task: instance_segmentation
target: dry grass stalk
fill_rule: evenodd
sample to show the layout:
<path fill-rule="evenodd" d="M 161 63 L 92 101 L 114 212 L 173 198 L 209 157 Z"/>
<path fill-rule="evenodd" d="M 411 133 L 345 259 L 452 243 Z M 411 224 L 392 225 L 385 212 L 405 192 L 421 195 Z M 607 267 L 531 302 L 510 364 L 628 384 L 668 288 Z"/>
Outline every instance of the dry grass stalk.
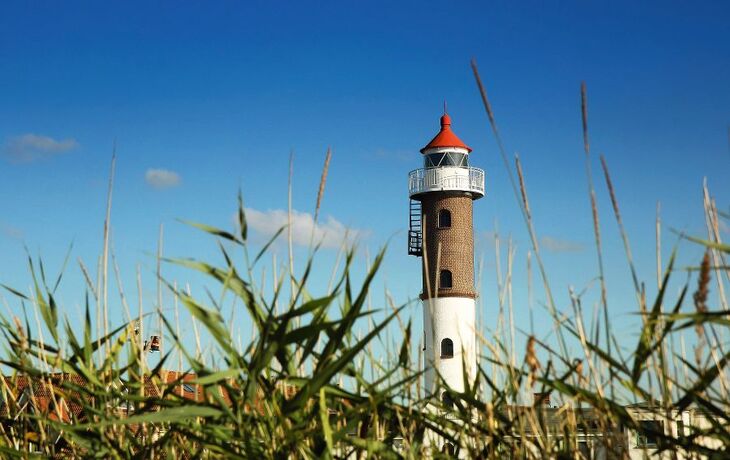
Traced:
<path fill-rule="evenodd" d="M 159 229 L 157 254 L 156 255 L 157 296 L 157 304 L 156 308 L 158 320 L 158 332 L 160 335 L 160 341 L 162 341 L 162 312 L 163 308 L 162 299 L 162 279 L 161 266 L 163 255 L 164 225 L 160 223 Z M 160 348 L 162 351 L 161 344 L 160 342 Z"/>
<path fill-rule="evenodd" d="M 630 268 L 635 291 L 638 295 L 640 291 L 639 283 L 634 264 L 632 253 L 629 242 L 627 233 L 625 230 L 619 208 L 618 203 L 606 161 L 604 156 L 600 154 L 600 159 L 615 216 L 617 223 L 619 227 Z"/>
<path fill-rule="evenodd" d="M 587 88 L 585 82 L 581 82 L 581 108 L 582 126 L 582 130 L 584 145 L 584 151 L 588 157 L 590 150 L 590 145 L 589 141 L 587 120 L 588 116 L 587 107 Z"/>
<path fill-rule="evenodd" d="M 501 253 L 499 232 L 495 231 L 494 243 L 495 245 L 495 273 L 497 280 L 497 298 L 499 307 L 497 325 L 497 335 L 502 342 L 504 339 L 504 291 L 501 270 Z"/>
<path fill-rule="evenodd" d="M 515 343 L 516 339 L 512 290 L 512 273 L 515 250 L 511 237 L 508 241 L 508 262 L 506 286 L 507 292 L 507 301 L 509 313 L 510 333 L 510 339 L 511 347 L 510 351 L 511 355 L 511 363 L 513 367 L 516 366 L 516 347 Z"/>
<path fill-rule="evenodd" d="M 481 80 L 477 67 L 476 60 L 472 58 L 471 63 L 470 63 L 481 97 L 491 125 L 495 133 L 495 136 L 499 138 L 495 118 L 492 109 L 491 105 L 488 99 L 486 90 Z M 501 145 L 501 138 L 497 140 Z"/>
<path fill-rule="evenodd" d="M 714 199 L 710 197 L 706 178 L 703 183 L 703 201 L 705 213 L 705 217 L 709 241 L 720 244 L 722 240 L 719 227 L 719 218 Z M 722 309 L 728 310 L 728 305 L 723 282 L 721 266 L 727 266 L 724 253 L 716 249 L 711 249 L 712 262 L 714 267 L 716 277 L 718 292 Z M 724 270 L 728 280 L 730 280 L 730 270 Z"/>
<path fill-rule="evenodd" d="M 709 242 L 722 243 L 719 230 L 718 215 L 714 200 L 710 196 L 706 178 L 703 180 L 703 201 Z M 724 253 L 714 248 L 708 248 L 708 251 L 711 255 L 715 273 L 720 305 L 723 310 L 728 310 L 728 304 L 726 298 L 721 266 L 726 266 L 725 262 Z M 708 326 L 712 335 L 713 342 L 710 348 L 711 356 L 719 372 L 723 372 L 719 364 L 720 360 L 720 356 L 725 354 L 723 345 L 725 328 L 721 329 L 719 335 L 714 324 L 710 323 Z M 728 386 L 725 378 L 720 380 L 723 397 L 727 398 L 728 394 Z M 730 271 L 724 270 L 727 277 L 730 279 Z"/>
<path fill-rule="evenodd" d="M 575 367 L 575 373 L 578 379 L 578 383 L 582 386 L 586 386 L 587 384 L 587 380 L 584 374 L 583 364 L 583 360 L 577 359 L 577 357 L 574 361 Z"/>
<path fill-rule="evenodd" d="M 139 330 L 137 338 L 137 343 L 138 357 L 141 374 L 140 375 L 140 396 L 143 396 L 143 385 L 141 385 L 142 379 L 142 375 L 145 375 L 146 361 L 144 353 L 144 324 L 143 299 L 141 275 L 141 269 L 138 264 L 136 267 L 136 276 L 138 296 L 138 320 Z"/>
<path fill-rule="evenodd" d="M 131 313 L 124 291 L 119 268 L 116 258 L 115 252 L 113 246 L 112 247 L 111 255 L 112 259 L 112 265 L 114 269 L 115 277 L 120 297 L 120 300 L 122 304 L 124 309 L 125 317 L 126 322 L 131 323 Z"/>
<path fill-rule="evenodd" d="M 289 273 L 290 287 L 290 303 L 294 301 L 295 291 L 294 266 L 293 248 L 292 209 L 292 194 L 293 168 L 294 154 L 292 150 L 289 157 L 288 189 L 287 198 L 288 196 L 287 211 L 287 234 Z"/>
<path fill-rule="evenodd" d="M 526 188 L 522 179 L 522 193 L 523 199 L 521 200 L 515 179 L 509 163 L 503 143 L 497 127 L 496 120 L 484 86 L 482 82 L 477 68 L 476 61 L 472 59 L 471 66 L 482 100 L 490 122 L 491 128 L 497 141 L 501 157 L 509 178 L 514 195 L 518 203 L 525 223 L 527 227 L 535 257 L 544 287 L 549 310 L 555 322 L 560 347 L 562 355 L 567 355 L 567 350 L 562 333 L 557 326 L 560 320 L 550 286 L 545 268 L 540 254 L 538 242 L 531 217 L 529 217 L 525 207 L 528 204 Z M 521 168 L 518 155 L 515 158 L 518 170 L 518 174 L 522 175 Z"/>
<path fill-rule="evenodd" d="M 111 217 L 112 196 L 116 156 L 116 141 L 115 139 L 113 149 L 108 186 L 106 213 L 103 231 L 103 242 L 102 265 L 103 269 L 102 276 L 102 295 L 104 322 L 104 334 L 108 335 L 109 320 L 108 313 L 108 268 L 109 246 L 110 221 Z M 108 357 L 110 350 L 107 342 L 105 349 Z"/>
<path fill-rule="evenodd" d="M 709 290 L 708 286 L 710 281 L 710 250 L 708 249 L 705 253 L 701 262 L 698 280 L 698 287 L 693 296 L 694 305 L 698 313 L 705 313 L 708 311 L 706 303 Z"/>
<path fill-rule="evenodd" d="M 427 216 L 424 214 L 422 217 L 422 241 L 423 269 L 425 274 L 430 273 L 430 262 L 428 257 L 427 236 Z M 425 284 L 425 291 L 430 298 L 432 295 L 432 288 L 430 284 L 430 276 L 424 276 Z"/>
<path fill-rule="evenodd" d="M 331 158 L 332 152 L 330 147 L 328 147 L 324 164 L 318 190 L 316 205 L 315 210 L 314 219 L 315 225 L 318 220 L 318 216 L 320 209 L 323 196 L 327 179 L 328 171 Z"/>
<path fill-rule="evenodd" d="M 331 293 L 335 280 L 337 273 L 338 273 L 340 264 L 343 256 L 346 252 L 347 248 L 346 242 L 347 238 L 343 238 L 343 240 L 338 250 L 335 262 L 332 269 L 328 283 L 327 288 L 327 293 Z"/>
<path fill-rule="evenodd" d="M 525 352 L 525 362 L 529 369 L 528 383 L 528 387 L 533 387 L 537 379 L 537 373 L 541 366 L 536 354 L 535 347 L 536 340 L 534 336 L 530 335 L 528 339 Z"/>
<path fill-rule="evenodd" d="M 194 335 L 196 344 L 196 359 L 204 362 L 199 329 L 198 330 L 197 321 L 194 315 L 191 319 L 191 324 L 193 328 Z M 187 296 L 192 297 L 191 288 L 189 284 L 186 284 L 185 289 Z M 255 331 L 255 327 L 253 327 L 251 332 Z M 253 337 L 252 340 L 253 343 Z"/>
<path fill-rule="evenodd" d="M 527 290 L 528 304 L 530 327 L 530 334 L 534 334 L 534 323 L 533 300 L 532 271 L 532 252 L 528 250 L 527 253 Z"/>
<path fill-rule="evenodd" d="M 476 59 L 471 59 L 471 66 L 482 101 L 489 120 L 490 126 L 497 142 L 501 158 L 508 175 L 513 192 L 525 220 L 527 222 L 527 217 L 520 198 L 516 182 L 499 132 L 491 104 L 488 98 L 486 89 L 482 82 L 480 75 L 477 68 Z"/>
<path fill-rule="evenodd" d="M 604 319 L 605 335 L 608 353 L 611 354 L 611 336 L 607 300 L 607 290 L 605 280 L 605 275 L 602 252 L 602 246 L 596 196 L 592 178 L 590 155 L 590 145 L 588 133 L 587 90 L 585 82 L 581 82 L 581 111 L 586 170 L 594 231 L 594 237 L 596 246 L 601 292 L 601 301 L 604 312 Z M 610 381 L 611 390 L 613 391 L 613 377 Z"/>
<path fill-rule="evenodd" d="M 518 156 L 516 154 L 516 165 L 518 174 L 520 190 L 523 205 L 528 221 L 531 221 L 532 218 L 527 194 L 526 189 L 524 178 L 520 161 Z"/>
<path fill-rule="evenodd" d="M 661 244 L 661 220 L 660 216 L 661 208 L 661 203 L 657 201 L 656 208 L 655 235 L 656 241 L 656 271 L 657 289 L 661 289 L 662 279 L 662 267 Z"/>
<path fill-rule="evenodd" d="M 179 313 L 179 301 L 178 288 L 177 281 L 173 281 L 173 287 L 174 293 L 173 298 L 174 316 L 177 339 L 181 340 L 180 318 Z M 178 362 L 178 372 L 183 372 L 183 364 L 182 349 L 177 346 Z M 236 309 L 231 309 L 234 311 Z"/>
<path fill-rule="evenodd" d="M 705 253 L 702 260 L 698 277 L 698 285 L 697 289 L 693 295 L 693 299 L 696 311 L 701 314 L 707 313 L 707 309 L 706 302 L 709 290 L 710 276 L 710 255 L 708 249 Z M 702 348 L 706 340 L 703 324 L 698 323 L 695 328 L 698 338 L 698 342 L 695 348 L 695 359 L 698 369 L 701 365 Z"/>
<path fill-rule="evenodd" d="M 561 319 L 556 306 L 548 280 L 547 273 L 540 254 L 539 245 L 529 208 L 529 201 L 522 169 L 521 163 L 518 155 L 515 155 L 515 163 L 519 179 L 520 187 L 520 193 L 522 197 L 522 204 L 521 206 L 530 237 L 531 244 L 533 249 L 547 299 L 547 305 L 554 322 L 554 327 L 559 343 L 561 353 L 564 357 L 568 355 L 567 347 L 560 327 Z"/>
<path fill-rule="evenodd" d="M 483 279 L 485 256 L 483 250 L 480 254 L 479 259 L 476 270 L 476 277 L 477 283 L 476 288 L 476 292 L 483 292 Z M 484 330 L 484 312 L 483 310 L 485 306 L 483 299 L 480 297 L 478 300 L 476 311 L 476 330 L 480 335 Z"/>
<path fill-rule="evenodd" d="M 94 285 L 88 270 L 83 261 L 79 257 L 77 260 L 83 275 L 88 288 L 90 290 L 95 301 L 98 305 L 99 298 L 97 290 Z"/>
<path fill-rule="evenodd" d="M 573 308 L 576 328 L 579 340 L 585 356 L 585 360 L 588 364 L 590 374 L 596 391 L 600 398 L 604 398 L 603 386 L 600 377 L 600 372 L 594 364 L 593 356 L 589 346 L 590 337 L 586 333 L 583 318 L 582 308 L 580 299 L 571 288 L 569 291 L 571 301 Z M 582 361 L 580 364 L 579 381 L 586 383 L 588 380 L 583 380 L 582 369 Z M 576 370 L 578 369 L 578 365 L 576 365 Z"/>

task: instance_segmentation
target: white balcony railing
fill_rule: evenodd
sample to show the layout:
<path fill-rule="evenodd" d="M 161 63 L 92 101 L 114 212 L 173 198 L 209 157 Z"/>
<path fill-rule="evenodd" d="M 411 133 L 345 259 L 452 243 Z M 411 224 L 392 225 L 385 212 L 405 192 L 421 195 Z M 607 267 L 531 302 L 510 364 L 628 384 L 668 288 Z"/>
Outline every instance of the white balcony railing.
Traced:
<path fill-rule="evenodd" d="M 409 173 L 409 196 L 412 197 L 419 194 L 437 191 L 461 191 L 473 193 L 478 198 L 484 197 L 485 191 L 485 174 L 482 169 L 471 167 L 434 167 L 432 168 L 423 168 L 414 170 Z"/>

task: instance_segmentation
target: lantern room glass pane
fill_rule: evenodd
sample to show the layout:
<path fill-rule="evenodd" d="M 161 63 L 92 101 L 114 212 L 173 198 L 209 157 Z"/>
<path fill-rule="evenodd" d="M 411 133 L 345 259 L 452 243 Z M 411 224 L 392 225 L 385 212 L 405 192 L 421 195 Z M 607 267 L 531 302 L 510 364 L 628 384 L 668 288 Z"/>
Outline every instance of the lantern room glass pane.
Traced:
<path fill-rule="evenodd" d="M 437 153 L 429 154 L 424 156 L 424 167 L 428 168 L 437 167 L 445 167 L 449 166 L 464 167 L 468 167 L 468 155 L 462 153 L 450 152 L 448 153 Z"/>
<path fill-rule="evenodd" d="M 453 152 L 448 154 L 449 160 L 449 166 L 456 166 L 461 167 L 468 166 L 468 155 L 461 153 L 455 153 Z"/>

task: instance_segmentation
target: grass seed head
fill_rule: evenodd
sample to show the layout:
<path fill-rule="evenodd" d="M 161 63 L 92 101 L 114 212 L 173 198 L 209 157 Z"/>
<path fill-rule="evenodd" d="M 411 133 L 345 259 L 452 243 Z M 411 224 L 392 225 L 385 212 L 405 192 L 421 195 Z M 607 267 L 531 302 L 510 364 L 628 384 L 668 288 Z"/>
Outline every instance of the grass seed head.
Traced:
<path fill-rule="evenodd" d="M 706 313 L 708 310 L 706 304 L 709 291 L 710 275 L 710 257 L 709 250 L 707 250 L 704 255 L 703 259 L 700 266 L 697 291 L 694 293 L 693 298 L 696 310 L 699 313 Z"/>
<path fill-rule="evenodd" d="M 540 368 L 540 364 L 537 358 L 535 349 L 535 345 L 536 341 L 534 336 L 530 336 L 527 343 L 526 350 L 525 361 L 529 368 L 530 373 L 529 376 L 529 386 L 533 386 L 537 376 L 537 372 Z"/>

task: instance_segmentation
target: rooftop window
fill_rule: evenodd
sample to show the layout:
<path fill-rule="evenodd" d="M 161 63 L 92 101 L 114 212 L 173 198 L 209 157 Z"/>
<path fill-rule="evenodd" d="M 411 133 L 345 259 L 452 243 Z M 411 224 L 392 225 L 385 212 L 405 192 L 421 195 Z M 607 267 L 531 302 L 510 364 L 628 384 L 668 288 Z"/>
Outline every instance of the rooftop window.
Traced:
<path fill-rule="evenodd" d="M 189 384 L 183 384 L 183 388 L 185 392 L 191 393 L 195 393 L 195 387 Z"/>
<path fill-rule="evenodd" d="M 640 432 L 637 432 L 636 441 L 636 448 L 652 448 L 657 447 L 659 433 L 663 433 L 663 425 L 661 421 L 655 420 L 639 420 Z"/>

